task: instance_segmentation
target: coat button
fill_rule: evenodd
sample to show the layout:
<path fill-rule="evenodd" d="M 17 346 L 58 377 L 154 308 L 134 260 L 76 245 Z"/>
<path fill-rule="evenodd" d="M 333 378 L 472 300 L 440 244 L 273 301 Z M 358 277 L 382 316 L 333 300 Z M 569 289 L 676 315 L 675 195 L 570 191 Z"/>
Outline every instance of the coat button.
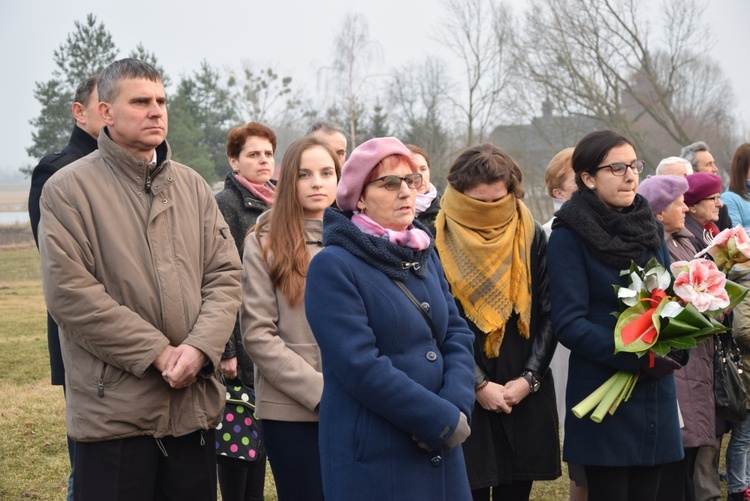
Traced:
<path fill-rule="evenodd" d="M 440 466 L 442 461 L 442 457 L 439 455 L 435 455 L 430 459 L 431 465 L 435 468 L 441 467 Z"/>
<path fill-rule="evenodd" d="M 163 205 L 164 204 L 167 204 L 168 202 L 168 201 L 166 198 L 162 200 Z"/>
<path fill-rule="evenodd" d="M 432 362 L 433 361 L 437 360 L 437 354 L 433 351 L 428 351 L 425 356 L 427 360 Z"/>
<path fill-rule="evenodd" d="M 430 310 L 430 304 L 427 302 L 422 302 L 420 306 L 425 312 L 429 312 Z"/>

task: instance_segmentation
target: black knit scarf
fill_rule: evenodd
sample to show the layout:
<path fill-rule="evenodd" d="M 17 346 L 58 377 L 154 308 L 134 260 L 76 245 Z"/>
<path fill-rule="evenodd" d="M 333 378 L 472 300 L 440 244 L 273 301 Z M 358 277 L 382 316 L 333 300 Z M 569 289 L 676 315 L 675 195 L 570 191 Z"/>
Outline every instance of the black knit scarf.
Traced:
<path fill-rule="evenodd" d="M 590 250 L 603 264 L 616 269 L 628 269 L 632 261 L 640 264 L 644 263 L 649 254 L 659 249 L 663 243 L 663 226 L 655 219 L 645 198 L 637 194 L 632 205 L 620 211 L 609 209 L 598 199 L 594 193 L 587 190 L 579 190 L 562 207 L 557 213 L 552 228 L 567 227 L 582 238 Z"/>
<path fill-rule="evenodd" d="M 401 281 L 406 280 L 410 270 L 423 279 L 426 275 L 425 265 L 434 248 L 434 241 L 431 237 L 428 249 L 418 251 L 391 243 L 387 238 L 380 238 L 364 233 L 351 222 L 351 212 L 344 213 L 335 209 L 330 208 L 325 211 L 323 223 L 323 246 L 335 245 L 343 248 L 353 255 L 361 259 L 384 273 L 390 278 Z M 426 231 L 426 228 L 415 220 L 413 225 Z"/>

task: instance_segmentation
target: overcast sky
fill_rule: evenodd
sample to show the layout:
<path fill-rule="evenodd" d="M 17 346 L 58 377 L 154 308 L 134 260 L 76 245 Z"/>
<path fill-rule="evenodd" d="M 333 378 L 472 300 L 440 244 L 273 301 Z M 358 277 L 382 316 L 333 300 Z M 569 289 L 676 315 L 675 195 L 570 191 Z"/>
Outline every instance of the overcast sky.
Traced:
<path fill-rule="evenodd" d="M 314 2 L 301 0 L 245 1 L 171 1 L 135 0 L 111 2 L 79 0 L 1 0 L 0 5 L 0 92 L 5 96 L 0 131 L 3 157 L 0 161 L 0 173 L 37 161 L 26 156 L 25 148 L 31 144 L 31 128 L 28 121 L 37 115 L 40 108 L 33 96 L 34 82 L 50 79 L 53 68 L 53 52 L 74 28 L 74 20 L 84 21 L 87 13 L 94 13 L 110 32 L 123 57 L 140 42 L 157 56 L 159 62 L 174 81 L 196 69 L 204 58 L 215 68 L 238 67 L 243 59 L 263 67 L 269 65 L 282 75 L 291 75 L 297 83 L 305 81 L 310 96 L 318 93 L 314 76 L 317 68 L 329 64 L 334 38 L 347 12 L 360 13 L 367 17 L 371 38 L 381 46 L 384 69 L 397 67 L 408 61 L 421 59 L 427 54 L 437 54 L 450 61 L 451 57 L 434 38 L 436 27 L 443 16 L 438 0 L 378 0 L 362 1 L 332 0 Z M 732 84 L 743 121 L 750 124 L 750 64 L 746 61 L 750 42 L 750 0 L 710 0 L 704 30 L 716 40 L 711 54 L 717 58 Z M 514 5 L 524 4 L 526 0 L 512 0 Z"/>

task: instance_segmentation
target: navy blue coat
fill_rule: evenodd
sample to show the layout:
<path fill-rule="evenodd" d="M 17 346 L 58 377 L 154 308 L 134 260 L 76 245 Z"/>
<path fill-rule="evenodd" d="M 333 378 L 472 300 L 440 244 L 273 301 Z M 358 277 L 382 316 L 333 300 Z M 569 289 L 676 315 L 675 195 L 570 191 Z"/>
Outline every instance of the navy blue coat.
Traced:
<path fill-rule="evenodd" d="M 474 364 L 472 350 L 473 335 L 459 315 L 436 255 L 432 253 L 424 265 L 426 276 L 423 280 L 410 271 L 404 283 L 419 301 L 429 303 L 429 314 L 435 324 L 442 346 L 438 346 L 425 319 L 392 280 L 381 271 L 341 247 L 330 245 L 313 257 L 307 274 L 306 314 L 322 353 L 324 387 L 320 408 L 319 440 L 325 500 L 470 500 L 471 496 L 461 446 L 446 451 L 443 447 L 455 429 L 461 411 L 469 418 L 474 400 Z M 412 436 L 430 446 L 434 452 L 422 450 Z"/>
<path fill-rule="evenodd" d="M 635 354 L 625 353 L 614 354 L 614 328 L 617 320 L 611 313 L 620 311 L 612 284 L 627 285 L 627 277 L 619 277 L 620 270 L 605 266 L 592 254 L 583 240 L 568 228 L 560 227 L 553 230 L 549 243 L 547 257 L 553 328 L 559 341 L 571 350 L 566 400 L 565 436 L 562 459 L 574 464 L 610 466 L 649 466 L 677 461 L 684 457 L 677 411 L 675 382 L 673 374 L 659 380 L 643 375 L 635 387 L 630 400 L 621 404 L 614 415 L 607 415 L 601 423 L 595 423 L 587 416 L 581 419 L 574 417 L 571 409 L 619 370 L 638 372 L 640 361 Z M 668 268 L 670 259 L 665 242 L 655 256 L 662 265 Z"/>

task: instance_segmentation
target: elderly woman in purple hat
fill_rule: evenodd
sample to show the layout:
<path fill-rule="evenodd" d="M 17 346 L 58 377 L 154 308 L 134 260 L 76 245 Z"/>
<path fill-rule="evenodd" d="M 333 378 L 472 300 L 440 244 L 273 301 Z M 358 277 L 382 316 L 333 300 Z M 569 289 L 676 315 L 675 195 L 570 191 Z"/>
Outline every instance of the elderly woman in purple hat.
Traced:
<path fill-rule="evenodd" d="M 324 386 L 320 407 L 320 449 L 325 500 L 329 501 L 358 499 L 412 499 L 467 500 L 471 497 L 461 444 L 470 434 L 468 419 L 474 400 L 473 334 L 460 316 L 448 286 L 430 234 L 414 219 L 416 194 L 423 180 L 411 161 L 411 152 L 396 138 L 374 138 L 356 148 L 343 167 L 336 200 L 341 211 L 327 209 L 324 216 L 323 249 L 312 260 L 308 271 L 305 301 L 307 317 L 322 354 Z"/>
<path fill-rule="evenodd" d="M 710 340 L 700 344 L 692 350 L 685 366 L 674 373 L 678 402 L 683 420 L 681 431 L 685 458 L 676 464 L 666 465 L 660 485 L 660 494 L 664 500 L 679 490 L 678 482 L 682 482 L 683 499 L 697 499 L 696 490 L 697 483 L 706 481 L 695 477 L 698 457 L 711 456 L 710 450 L 717 446 L 716 433 L 716 420 L 714 408 L 713 371 L 714 343 Z M 688 210 L 685 201 L 690 182 L 681 176 L 661 175 L 648 178 L 639 185 L 638 193 L 647 199 L 656 218 L 663 223 L 670 256 L 675 261 L 692 259 L 697 251 L 693 243 L 693 233 L 685 227 L 685 214 Z M 705 183 L 714 183 L 714 179 L 705 176 L 717 177 L 710 174 L 700 174 L 698 178 L 693 178 L 694 187 L 709 190 L 715 189 Z M 701 196 L 694 192 L 690 202 Z M 695 213 L 704 208 L 698 207 Z"/>
<path fill-rule="evenodd" d="M 691 240 L 693 234 L 685 228 L 685 213 L 689 211 L 684 201 L 684 195 L 690 186 L 684 176 L 667 175 L 649 176 L 639 185 L 638 193 L 646 198 L 655 217 L 663 224 L 665 236 L 672 261 L 685 260 L 691 260 L 697 251 Z"/>
<path fill-rule="evenodd" d="M 686 176 L 689 186 L 684 196 L 688 211 L 684 226 L 693 234 L 693 242 L 698 252 L 702 249 L 719 233 L 720 229 L 716 224 L 719 219 L 719 212 L 723 204 L 721 198 L 722 182 L 720 177 L 714 174 L 701 172 Z"/>

